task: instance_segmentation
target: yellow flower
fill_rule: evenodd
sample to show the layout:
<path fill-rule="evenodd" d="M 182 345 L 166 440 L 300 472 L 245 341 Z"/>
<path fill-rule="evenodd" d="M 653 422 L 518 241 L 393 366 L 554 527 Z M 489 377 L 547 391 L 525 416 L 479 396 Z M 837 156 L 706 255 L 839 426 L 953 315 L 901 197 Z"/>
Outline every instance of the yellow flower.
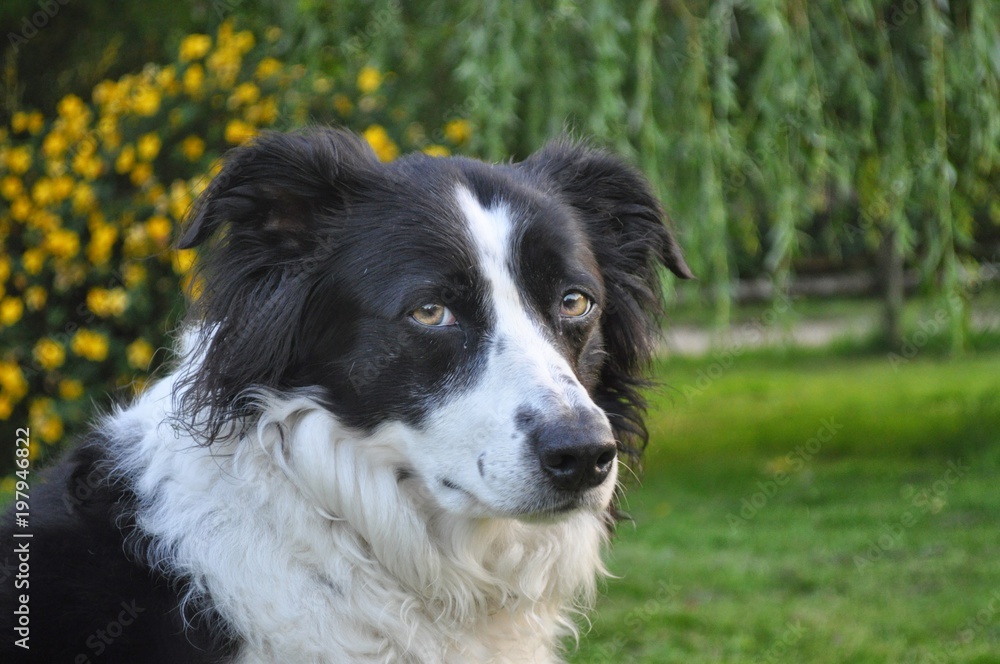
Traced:
<path fill-rule="evenodd" d="M 95 104 L 99 106 L 104 106 L 108 104 L 117 93 L 118 84 L 114 81 L 106 79 L 101 81 L 93 88 L 92 95 L 92 99 Z"/>
<path fill-rule="evenodd" d="M 45 306 L 47 299 L 47 292 L 43 286 L 35 285 L 26 289 L 24 293 L 24 299 L 25 303 L 30 310 L 35 311 L 41 310 Z"/>
<path fill-rule="evenodd" d="M 118 128 L 117 120 L 111 116 L 100 118 L 97 124 L 97 132 L 99 137 L 103 142 L 106 147 L 113 149 L 118 148 L 121 143 L 121 135 Z"/>
<path fill-rule="evenodd" d="M 255 76 L 257 79 L 262 81 L 269 78 L 280 71 L 282 66 L 280 61 L 272 57 L 264 57 L 258 64 L 255 72 Z"/>
<path fill-rule="evenodd" d="M 353 103 L 347 95 L 343 94 L 338 94 L 333 96 L 333 104 L 336 111 L 343 117 L 350 115 L 353 110 Z"/>
<path fill-rule="evenodd" d="M 124 267 L 123 274 L 124 282 L 127 288 L 132 289 L 140 285 L 145 282 L 147 273 L 145 268 L 140 264 L 134 262 L 130 262 Z"/>
<path fill-rule="evenodd" d="M 144 339 L 140 338 L 128 345 L 126 349 L 126 355 L 129 365 L 138 370 L 146 370 L 153 356 L 154 350 L 151 344 Z"/>
<path fill-rule="evenodd" d="M 444 146 L 436 144 L 432 144 L 424 148 L 423 152 L 428 155 L 435 157 L 446 157 L 450 155 L 450 150 Z"/>
<path fill-rule="evenodd" d="M 132 110 L 139 116 L 148 117 L 156 114 L 160 107 L 161 101 L 161 96 L 159 91 L 151 85 L 143 83 L 137 86 L 132 92 L 131 105 Z"/>
<path fill-rule="evenodd" d="M 168 195 L 168 211 L 173 218 L 178 222 L 184 219 L 191 204 L 192 200 L 192 193 L 189 184 L 182 180 L 178 179 L 171 184 Z"/>
<path fill-rule="evenodd" d="M 110 259 L 113 248 L 118 236 L 118 230 L 115 226 L 103 223 L 93 225 L 90 229 L 90 242 L 87 248 L 87 258 L 93 265 L 98 266 L 105 264 Z"/>
<path fill-rule="evenodd" d="M 254 125 L 268 125 L 273 123 L 278 117 L 278 109 L 276 100 L 273 96 L 269 96 L 257 104 L 249 106 L 244 110 L 244 117 L 249 124 Z"/>
<path fill-rule="evenodd" d="M 58 216 L 47 210 L 43 210 L 39 209 L 32 212 L 27 219 L 28 226 L 40 230 L 46 235 L 58 229 L 60 221 Z"/>
<path fill-rule="evenodd" d="M 57 291 L 65 291 L 80 285 L 85 281 L 87 274 L 86 268 L 81 263 L 69 263 L 57 264 L 55 278 L 53 282 L 53 288 Z"/>
<path fill-rule="evenodd" d="M 375 153 L 381 161 L 391 161 L 398 156 L 398 148 L 389 136 L 385 129 L 379 125 L 372 125 L 365 130 L 363 135 Z"/>
<path fill-rule="evenodd" d="M 122 249 L 125 257 L 130 258 L 147 257 L 151 249 L 149 238 L 146 232 L 144 225 L 137 225 L 128 229 L 125 233 Z"/>
<path fill-rule="evenodd" d="M 241 144 L 256 135 L 257 131 L 254 127 L 243 121 L 238 119 L 233 119 L 226 125 L 225 132 L 225 138 L 229 143 L 236 144 Z"/>
<path fill-rule="evenodd" d="M 260 122 L 264 124 L 273 124 L 278 118 L 278 104 L 276 98 L 273 96 L 269 96 L 262 100 L 260 104 L 255 108 L 259 108 Z"/>
<path fill-rule="evenodd" d="M 135 162 L 135 148 L 131 144 L 127 144 L 121 149 L 115 162 L 115 169 L 118 174 L 125 174 L 131 170 Z"/>
<path fill-rule="evenodd" d="M 469 140 L 471 136 L 471 126 L 468 120 L 462 119 L 455 119 L 446 123 L 444 130 L 445 137 L 451 142 L 455 144 L 462 144 Z"/>
<path fill-rule="evenodd" d="M 75 400 L 80 398 L 83 394 L 84 390 L 82 382 L 76 379 L 71 379 L 67 378 L 60 381 L 58 385 L 59 393 L 60 397 L 65 400 Z"/>
<path fill-rule="evenodd" d="M 233 91 L 228 100 L 227 104 L 230 109 L 235 109 L 241 106 L 255 103 L 260 97 L 260 90 L 254 83 L 246 82 L 237 86 Z"/>
<path fill-rule="evenodd" d="M 33 350 L 33 355 L 39 366 L 46 370 L 51 370 L 57 368 L 63 364 L 65 360 L 65 350 L 62 344 L 49 338 L 43 338 L 36 343 Z"/>
<path fill-rule="evenodd" d="M 171 234 L 172 226 L 170 220 L 163 216 L 157 215 L 149 219 L 145 224 L 146 235 L 158 245 L 162 247 L 168 243 Z"/>
<path fill-rule="evenodd" d="M 20 147 L 12 148 L 7 154 L 6 162 L 8 170 L 15 175 L 19 175 L 25 173 L 30 167 L 32 163 L 32 158 L 30 150 L 26 145 Z"/>
<path fill-rule="evenodd" d="M 40 111 L 35 111 L 28 114 L 28 130 L 30 134 L 37 135 L 44 127 L 44 117 Z"/>
<path fill-rule="evenodd" d="M 362 68 L 357 77 L 357 88 L 364 94 L 370 94 L 378 90 L 383 80 L 382 74 L 374 67 L 367 66 Z"/>
<path fill-rule="evenodd" d="M 199 64 L 194 64 L 185 71 L 182 79 L 183 89 L 187 95 L 197 98 L 201 94 L 204 81 L 204 68 Z"/>
<path fill-rule="evenodd" d="M 76 95 L 70 94 L 62 98 L 57 105 L 57 112 L 63 118 L 69 120 L 76 120 L 81 117 L 87 115 L 89 112 L 84 102 Z"/>
<path fill-rule="evenodd" d="M 238 51 L 230 48 L 220 48 L 207 57 L 206 63 L 208 70 L 214 74 L 218 80 L 222 88 L 227 88 L 233 85 L 239 73 L 241 64 L 241 57 Z"/>
<path fill-rule="evenodd" d="M 205 146 L 204 141 L 199 137 L 194 135 L 190 135 L 181 142 L 181 150 L 186 159 L 192 162 L 196 162 L 203 155 Z"/>
<path fill-rule="evenodd" d="M 161 209 L 166 202 L 165 189 L 162 184 L 156 183 L 149 188 L 146 193 L 146 201 L 157 209 Z"/>
<path fill-rule="evenodd" d="M 67 175 L 62 175 L 52 179 L 52 193 L 55 201 L 60 202 L 66 199 L 72 194 L 75 184 L 73 178 Z"/>
<path fill-rule="evenodd" d="M 94 180 L 99 177 L 103 169 L 103 161 L 95 155 L 83 152 L 79 152 L 73 157 L 72 166 L 73 170 L 87 180 Z"/>
<path fill-rule="evenodd" d="M 276 42 L 282 35 L 282 31 L 280 27 L 274 26 L 270 26 L 265 32 L 265 38 L 270 42 Z"/>
<path fill-rule="evenodd" d="M 68 139 L 61 131 L 53 130 L 44 139 L 42 145 L 42 152 L 48 159 L 58 159 L 65 153 L 68 147 Z"/>
<path fill-rule="evenodd" d="M 51 444 L 57 442 L 63 436 L 63 423 L 60 417 L 53 412 L 45 416 L 32 422 L 32 427 L 39 435 L 43 442 Z"/>
<path fill-rule="evenodd" d="M 35 275 L 39 273 L 44 266 L 45 258 L 44 250 L 36 247 L 25 250 L 21 257 L 21 265 L 25 272 L 30 275 Z"/>
<path fill-rule="evenodd" d="M 63 436 L 64 429 L 62 420 L 58 416 L 55 415 L 43 421 L 38 429 L 41 439 L 45 442 L 50 444 L 58 442 Z"/>
<path fill-rule="evenodd" d="M 330 92 L 333 87 L 333 83 L 327 77 L 316 77 L 312 83 L 312 91 L 320 95 L 324 95 Z"/>
<path fill-rule="evenodd" d="M 211 37 L 204 34 L 192 34 L 184 38 L 181 43 L 179 50 L 179 57 L 181 62 L 186 62 L 199 59 L 205 56 L 211 47 Z"/>
<path fill-rule="evenodd" d="M 153 174 L 151 165 L 147 163 L 140 163 L 135 165 L 130 174 L 130 180 L 135 186 L 140 187 L 146 184 L 151 179 Z"/>
<path fill-rule="evenodd" d="M 44 241 L 43 245 L 47 251 L 55 257 L 64 259 L 71 258 L 79 252 L 80 244 L 79 236 L 74 231 L 63 229 L 57 229 L 47 235 Z"/>
<path fill-rule="evenodd" d="M 0 196 L 2 196 L 6 199 L 11 201 L 23 193 L 23 185 L 20 179 L 12 175 L 8 175 L 0 179 Z"/>
<path fill-rule="evenodd" d="M 181 250 L 174 252 L 172 262 L 175 273 L 181 275 L 186 273 L 194 264 L 196 256 L 196 252 L 191 249 L 186 250 Z"/>
<path fill-rule="evenodd" d="M 168 65 L 156 73 L 155 82 L 156 80 L 156 85 L 165 90 L 169 90 L 175 87 L 176 79 L 176 70 L 173 65 Z"/>
<path fill-rule="evenodd" d="M 13 297 L 5 297 L 0 302 L 0 324 L 7 326 L 11 326 L 19 321 L 22 317 L 24 306 L 23 302 L 19 298 Z"/>
<path fill-rule="evenodd" d="M 73 337 L 71 341 L 71 348 L 74 353 L 86 359 L 93 361 L 102 361 L 107 357 L 109 344 L 106 336 L 98 332 L 86 329 L 80 329 Z"/>
<path fill-rule="evenodd" d="M 16 362 L 5 361 L 0 363 L 0 386 L 9 396 L 14 402 L 18 401 L 28 393 L 28 384 L 19 366 Z"/>
<path fill-rule="evenodd" d="M 22 221 L 27 220 L 31 213 L 32 209 L 31 202 L 27 196 L 20 196 L 12 202 L 10 210 L 11 215 L 15 220 Z"/>
<path fill-rule="evenodd" d="M 121 315 L 127 307 L 127 296 L 126 291 L 122 288 L 114 288 L 110 289 L 98 288 L 93 288 L 88 292 L 86 300 L 88 308 L 95 314 L 100 317 L 104 318 Z"/>
<path fill-rule="evenodd" d="M 91 210 L 95 208 L 97 201 L 96 194 L 90 185 L 81 182 L 76 185 L 72 194 L 72 200 L 73 210 L 78 213 L 83 213 Z"/>
<path fill-rule="evenodd" d="M 181 286 L 182 290 L 192 302 L 196 302 L 204 290 L 204 279 L 198 276 L 197 273 L 190 272 L 181 277 Z"/>
<path fill-rule="evenodd" d="M 140 136 L 136 143 L 138 156 L 142 160 L 147 161 L 151 161 L 158 155 L 161 145 L 161 140 L 157 134 L 152 132 Z"/>
<path fill-rule="evenodd" d="M 245 30 L 236 34 L 234 37 L 233 43 L 236 50 L 242 54 L 245 54 L 251 50 L 256 42 L 252 32 Z"/>
<path fill-rule="evenodd" d="M 29 117 L 28 113 L 21 111 L 14 113 L 11 119 L 11 127 L 14 133 L 20 133 L 28 131 L 29 125 Z"/>
<path fill-rule="evenodd" d="M 0 420 L 8 420 L 13 411 L 13 402 L 6 394 L 0 394 Z M 14 489 L 12 485 L 6 493 L 12 493 Z M 5 484 L 9 478 L 4 478 Z"/>
<path fill-rule="evenodd" d="M 32 199 L 37 206 L 44 207 L 55 201 L 55 197 L 52 182 L 49 178 L 42 177 L 37 180 L 32 188 Z"/>
<path fill-rule="evenodd" d="M 0 255 L 0 284 L 5 283 L 10 276 L 11 272 L 11 260 L 9 256 L 5 255 Z"/>

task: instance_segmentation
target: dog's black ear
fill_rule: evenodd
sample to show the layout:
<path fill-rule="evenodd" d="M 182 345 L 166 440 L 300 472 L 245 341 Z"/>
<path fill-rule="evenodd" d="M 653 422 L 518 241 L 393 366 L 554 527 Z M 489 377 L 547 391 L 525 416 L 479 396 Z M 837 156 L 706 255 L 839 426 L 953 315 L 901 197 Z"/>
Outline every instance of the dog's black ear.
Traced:
<path fill-rule="evenodd" d="M 178 246 L 181 250 L 198 246 L 228 223 L 233 238 L 252 239 L 267 246 L 290 246 L 291 241 L 305 239 L 311 234 L 310 218 L 317 210 L 334 205 L 378 162 L 370 147 L 360 138 L 348 132 L 329 129 L 313 129 L 295 133 L 266 132 L 244 146 L 232 150 L 226 157 L 221 170 L 194 204 Z"/>
<path fill-rule="evenodd" d="M 255 404 L 249 392 L 282 388 L 287 375 L 302 351 L 301 322 L 310 296 L 337 251 L 337 242 L 353 196 L 360 195 L 378 179 L 379 161 L 363 139 L 343 131 L 315 129 L 293 134 L 268 133 L 229 153 L 221 170 L 194 205 L 189 222 L 179 242 L 180 249 L 206 244 L 197 264 L 200 290 L 189 309 L 188 372 L 177 385 L 184 412 L 194 414 L 201 439 L 210 441 L 244 420 Z"/>
<path fill-rule="evenodd" d="M 548 182 L 552 193 L 573 208 L 585 227 L 605 282 L 607 294 L 601 325 L 607 356 L 595 398 L 608 414 L 626 453 L 638 458 L 648 436 L 642 421 L 643 400 L 639 391 L 646 383 L 642 376 L 655 350 L 663 310 L 660 266 L 664 266 L 680 278 L 689 279 L 693 276 L 667 224 L 667 219 L 647 180 L 636 170 L 606 152 L 564 140 L 549 145 L 519 165 Z"/>

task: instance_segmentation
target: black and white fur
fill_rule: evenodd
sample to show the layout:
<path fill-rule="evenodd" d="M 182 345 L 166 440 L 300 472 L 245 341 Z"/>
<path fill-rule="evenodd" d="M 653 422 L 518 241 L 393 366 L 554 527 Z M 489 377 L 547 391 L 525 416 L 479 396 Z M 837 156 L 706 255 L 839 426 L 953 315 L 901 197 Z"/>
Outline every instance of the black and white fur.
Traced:
<path fill-rule="evenodd" d="M 30 589 L 14 590 L 11 578 L 2 586 L 2 660 L 44 662 L 231 662 L 239 664 L 349 662 L 556 662 L 565 636 L 575 633 L 574 615 L 590 605 L 602 568 L 601 553 L 613 523 L 619 459 L 637 460 L 645 443 L 641 374 L 654 346 L 660 308 L 659 266 L 690 276 L 647 183 L 639 174 L 603 152 L 563 140 L 519 163 L 505 165 L 414 155 L 383 165 L 360 139 L 345 132 L 316 129 L 296 134 L 270 134 L 234 151 L 196 205 L 180 245 L 204 246 L 201 293 L 179 343 L 175 369 L 132 403 L 106 417 L 32 495 Z M 30 596 L 30 651 L 16 647 L 12 615 L 18 594 Z"/>

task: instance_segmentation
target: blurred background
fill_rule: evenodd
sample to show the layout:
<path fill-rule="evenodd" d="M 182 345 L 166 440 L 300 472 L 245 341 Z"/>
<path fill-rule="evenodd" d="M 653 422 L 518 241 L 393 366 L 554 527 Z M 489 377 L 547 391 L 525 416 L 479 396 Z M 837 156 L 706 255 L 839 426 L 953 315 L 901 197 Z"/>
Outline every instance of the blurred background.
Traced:
<path fill-rule="evenodd" d="M 657 188 L 698 281 L 663 280 L 670 313 L 650 401 L 651 447 L 624 504 L 635 525 L 623 524 L 609 562 L 614 574 L 581 643 L 567 643 L 573 662 L 1000 662 L 1000 222 L 1000 0 L 799 0 L 582 2 L 155 0 L 133 3 L 63 0 L 6 0 L 0 8 L 0 239 L 0 430 L 9 453 L 0 457 L 4 495 L 12 492 L 15 428 L 31 426 L 35 462 L 53 457 L 102 409 L 140 389 L 164 362 L 183 309 L 182 287 L 198 294 L 189 274 L 195 255 L 170 249 L 179 223 L 226 151 L 266 129 L 291 129 L 313 123 L 341 124 L 363 134 L 383 161 L 412 150 L 516 161 L 562 133 L 594 139 L 641 167 Z"/>

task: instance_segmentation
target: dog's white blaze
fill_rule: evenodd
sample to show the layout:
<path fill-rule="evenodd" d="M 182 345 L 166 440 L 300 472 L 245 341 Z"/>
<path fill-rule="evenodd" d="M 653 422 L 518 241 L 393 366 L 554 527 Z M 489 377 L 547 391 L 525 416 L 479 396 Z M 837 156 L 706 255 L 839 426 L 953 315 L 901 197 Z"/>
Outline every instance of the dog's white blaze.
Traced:
<path fill-rule="evenodd" d="M 573 376 L 572 371 L 565 359 L 554 349 L 538 326 L 530 317 L 510 267 L 514 249 L 514 227 L 510 207 L 504 203 L 486 211 L 466 188 L 460 187 L 457 193 L 459 206 L 469 225 L 470 236 L 477 251 L 481 270 L 490 286 L 492 307 L 495 318 L 494 342 L 502 340 L 512 343 L 517 349 L 510 354 L 519 356 L 523 361 L 515 362 L 520 391 L 527 387 L 558 394 L 570 405 L 580 402 L 583 390 L 579 384 L 572 386 L 567 393 L 567 386 L 556 379 L 558 375 Z M 508 364 L 508 370 L 513 369 L 508 358 L 502 362 Z M 493 358 L 490 363 L 499 363 Z"/>
<path fill-rule="evenodd" d="M 515 242 L 515 230 L 509 207 L 502 204 L 488 210 L 483 208 L 467 189 L 457 189 L 458 204 L 467 221 L 470 239 L 476 249 L 479 267 L 488 284 L 488 298 L 494 323 L 484 354 L 485 366 L 475 385 L 466 391 L 453 396 L 430 415 L 424 427 L 408 430 L 409 457 L 435 499 L 445 508 L 460 514 L 484 516 L 515 515 L 556 508 L 555 498 L 525 434 L 518 424 L 518 414 L 528 410 L 570 414 L 572 410 L 588 409 L 609 427 L 606 418 L 579 383 L 566 359 L 557 351 L 528 310 L 510 268 Z M 617 474 L 616 467 L 603 483 L 583 495 L 579 506 L 597 511 L 605 509 L 612 496 Z"/>

